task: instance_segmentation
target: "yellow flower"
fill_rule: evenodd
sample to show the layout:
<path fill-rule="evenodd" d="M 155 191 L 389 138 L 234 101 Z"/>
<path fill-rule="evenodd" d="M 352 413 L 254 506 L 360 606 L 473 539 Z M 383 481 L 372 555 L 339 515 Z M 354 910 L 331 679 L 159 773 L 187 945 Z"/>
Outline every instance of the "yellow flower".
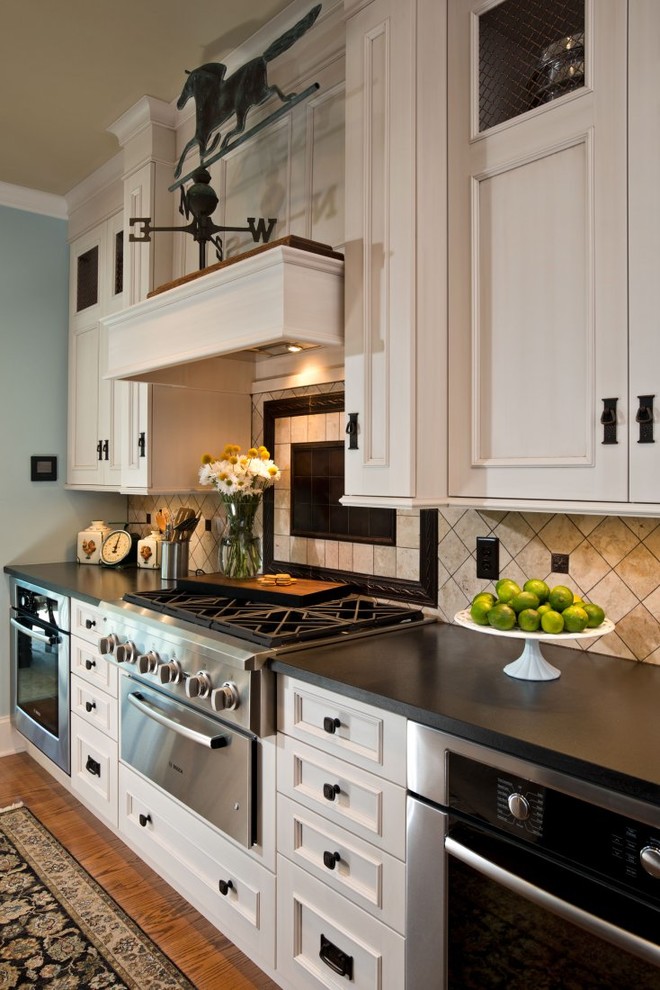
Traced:
<path fill-rule="evenodd" d="M 268 468 L 268 473 L 272 476 L 276 475 L 277 474 L 279 469 L 274 465 L 273 465 Z"/>
<path fill-rule="evenodd" d="M 251 447 L 248 452 L 247 456 L 252 459 L 257 457 L 258 455 L 258 451 L 255 447 Z"/>
<path fill-rule="evenodd" d="M 201 463 L 204 464 L 208 464 L 213 462 L 214 458 L 210 454 L 206 453 L 202 455 Z"/>

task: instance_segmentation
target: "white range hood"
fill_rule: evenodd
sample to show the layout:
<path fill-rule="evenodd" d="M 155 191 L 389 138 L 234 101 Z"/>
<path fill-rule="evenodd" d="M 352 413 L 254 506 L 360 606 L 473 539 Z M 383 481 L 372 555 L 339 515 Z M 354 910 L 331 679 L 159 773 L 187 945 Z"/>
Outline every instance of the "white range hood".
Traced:
<path fill-rule="evenodd" d="M 343 258 L 326 246 L 294 237 L 288 237 L 236 259 L 231 259 L 157 290 L 148 299 L 101 320 L 106 329 L 106 377 L 115 379 L 134 378 L 162 369 L 247 350 L 271 348 L 276 350 L 290 344 L 303 347 L 343 344 L 344 311 L 343 292 Z"/>

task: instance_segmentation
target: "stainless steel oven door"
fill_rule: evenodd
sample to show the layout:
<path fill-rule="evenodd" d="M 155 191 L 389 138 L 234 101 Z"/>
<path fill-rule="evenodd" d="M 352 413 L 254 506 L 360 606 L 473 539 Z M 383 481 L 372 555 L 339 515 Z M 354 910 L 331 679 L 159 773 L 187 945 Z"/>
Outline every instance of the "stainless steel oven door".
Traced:
<path fill-rule="evenodd" d="M 70 773 L 69 711 L 70 703 L 69 635 L 34 616 L 13 609 L 10 615 L 11 637 L 11 670 L 12 720 L 17 730 L 66 773 Z"/>
<path fill-rule="evenodd" d="M 561 864 L 537 854 L 491 832 L 460 822 L 441 809 L 410 796 L 408 800 L 408 988 L 433 986 L 432 973 L 444 972 L 444 986 L 451 990 L 512 988 L 576 986 L 583 990 L 651 990 L 660 986 L 659 910 Z"/>
<path fill-rule="evenodd" d="M 121 678 L 121 760 L 220 830 L 248 848 L 254 843 L 256 832 L 256 737 L 237 731 L 220 721 L 206 716 L 125 674 Z"/>

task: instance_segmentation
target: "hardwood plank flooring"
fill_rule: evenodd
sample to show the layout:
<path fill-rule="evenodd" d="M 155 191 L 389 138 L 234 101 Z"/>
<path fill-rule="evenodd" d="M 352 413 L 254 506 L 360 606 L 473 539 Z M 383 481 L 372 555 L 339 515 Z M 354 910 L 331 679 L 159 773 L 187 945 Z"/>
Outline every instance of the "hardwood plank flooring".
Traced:
<path fill-rule="evenodd" d="M 0 809 L 21 800 L 142 929 L 179 967 L 199 990 L 279 990 L 278 986 L 212 925 L 181 897 L 130 849 L 26 753 L 0 758 Z"/>

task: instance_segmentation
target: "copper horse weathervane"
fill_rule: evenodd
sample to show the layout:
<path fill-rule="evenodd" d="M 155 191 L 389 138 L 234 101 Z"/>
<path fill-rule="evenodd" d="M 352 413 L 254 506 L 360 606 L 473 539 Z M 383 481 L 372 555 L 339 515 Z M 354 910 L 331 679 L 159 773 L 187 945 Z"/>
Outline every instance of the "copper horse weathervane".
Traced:
<path fill-rule="evenodd" d="M 210 217 L 219 202 L 210 184 L 209 166 L 284 114 L 319 88 L 318 82 L 299 93 L 286 94 L 276 85 L 268 83 L 268 63 L 289 49 L 316 21 L 322 5 L 318 4 L 292 27 L 275 40 L 261 55 L 248 61 L 227 77 L 227 67 L 222 63 L 207 63 L 187 73 L 187 79 L 177 103 L 177 109 L 183 109 L 191 98 L 195 100 L 195 134 L 184 147 L 174 172 L 175 182 L 169 187 L 170 191 L 181 189 L 180 213 L 188 220 L 192 214 L 193 220 L 184 227 L 156 227 L 151 224 L 151 218 L 130 218 L 130 225 L 139 232 L 128 235 L 131 242 L 149 242 L 154 231 L 178 231 L 191 234 L 199 246 L 199 268 L 206 268 L 206 246 L 209 241 L 215 246 L 218 259 L 223 260 L 223 244 L 218 234 L 229 231 L 249 231 L 254 242 L 268 242 L 278 220 L 250 217 L 244 227 L 217 226 Z M 245 132 L 246 119 L 250 110 L 265 103 L 273 96 L 278 96 L 281 106 Z M 195 145 L 199 148 L 200 162 L 192 171 L 182 176 L 184 160 Z M 223 134 L 220 129 L 234 117 L 234 126 Z M 193 184 L 187 191 L 182 187 L 191 179 Z"/>

